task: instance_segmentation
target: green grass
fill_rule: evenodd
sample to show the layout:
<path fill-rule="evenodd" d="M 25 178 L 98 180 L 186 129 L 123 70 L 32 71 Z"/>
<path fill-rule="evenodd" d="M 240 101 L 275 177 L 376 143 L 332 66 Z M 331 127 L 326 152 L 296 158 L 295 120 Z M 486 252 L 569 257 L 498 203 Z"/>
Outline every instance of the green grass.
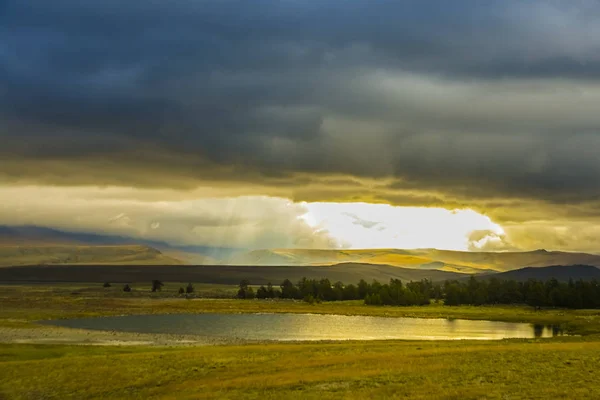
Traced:
<path fill-rule="evenodd" d="M 600 391 L 596 368 L 600 361 L 600 343 L 559 343 L 547 341 L 534 343 L 522 342 L 365 342 L 318 344 L 281 344 L 160 349 L 156 348 L 122 348 L 71 346 L 0 345 L 0 395 L 8 399 L 139 399 L 154 398 L 177 399 L 334 399 L 399 398 L 431 399 L 576 398 L 594 398 Z"/>
<path fill-rule="evenodd" d="M 123 293 L 119 284 L 105 290 L 100 284 L 28 285 L 0 285 L 0 326 L 32 326 L 35 321 L 53 319 L 133 314 L 186 313 L 242 313 L 264 312 L 309 313 L 395 317 L 458 318 L 515 322 L 527 322 L 550 325 L 559 325 L 569 333 L 576 335 L 600 335 L 600 310 L 575 310 L 553 309 L 537 311 L 530 307 L 512 306 L 471 306 L 451 307 L 433 304 L 425 307 L 386 307 L 366 306 L 360 301 L 328 302 L 311 305 L 303 302 L 291 301 L 244 300 L 204 298 L 190 300 L 177 296 L 177 289 L 185 284 L 167 283 L 162 292 L 150 293 L 150 283 L 132 284 L 134 293 Z M 196 295 L 200 297 L 233 297 L 237 287 L 230 285 L 196 284 Z"/>
<path fill-rule="evenodd" d="M 447 307 L 440 305 L 421 307 L 369 307 L 357 302 L 338 302 L 310 305 L 302 302 L 211 299 L 186 300 L 175 295 L 180 284 L 168 284 L 162 293 L 149 293 L 149 283 L 132 285 L 138 290 L 131 294 L 122 293 L 119 286 L 107 289 L 87 284 L 0 286 L 0 325 L 15 328 L 37 326 L 35 320 L 89 316 L 156 313 L 245 312 L 301 312 L 361 315 L 461 318 L 560 324 L 579 335 L 552 339 L 485 341 L 390 341 L 169 347 L 0 344 L 0 399 L 239 399 L 359 399 L 372 398 L 455 399 L 500 399 L 595 398 L 600 391 L 596 368 L 600 363 L 600 310 L 545 310 L 537 312 L 527 307 Z M 196 285 L 199 295 L 236 291 L 234 286 Z"/>
<path fill-rule="evenodd" d="M 141 245 L 100 245 L 96 246 L 78 245 L 65 245 L 50 244 L 46 245 L 0 245 L 0 266 L 9 266 L 51 264 L 116 264 L 120 265 L 131 264 L 177 265 L 183 262 L 167 256 L 150 247 Z"/>

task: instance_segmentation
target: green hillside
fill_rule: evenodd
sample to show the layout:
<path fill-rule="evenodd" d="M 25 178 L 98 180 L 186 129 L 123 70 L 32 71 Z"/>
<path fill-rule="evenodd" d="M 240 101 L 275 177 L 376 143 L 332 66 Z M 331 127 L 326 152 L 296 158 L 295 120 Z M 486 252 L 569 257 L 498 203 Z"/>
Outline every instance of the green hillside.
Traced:
<path fill-rule="evenodd" d="M 180 260 L 165 255 L 153 248 L 141 245 L 91 246 L 61 245 L 20 245 L 16 246 L 0 246 L 0 267 L 32 265 L 76 264 L 95 264 L 104 265 L 117 264 L 121 265 L 126 264 L 175 265 L 182 264 Z"/>
<path fill-rule="evenodd" d="M 245 278 L 253 284 L 281 283 L 285 278 L 295 282 L 304 277 L 311 279 L 327 278 L 333 282 L 356 283 L 362 279 L 370 282 L 375 279 L 381 282 L 387 282 L 392 278 L 404 281 L 417 281 L 425 278 L 437 281 L 456 279 L 465 275 L 445 271 L 412 269 L 381 265 L 357 264 L 344 264 L 333 266 L 230 266 L 218 265 L 214 266 L 162 265 L 63 265 L 9 267 L 0 268 L 0 282 L 7 282 L 119 282 L 147 282 L 156 279 L 166 282 L 183 282 L 237 284 Z"/>
<path fill-rule="evenodd" d="M 471 252 L 428 249 L 409 250 L 391 249 L 331 250 L 287 249 L 268 249 L 252 251 L 240 254 L 226 261 L 225 264 L 236 265 L 333 265 L 341 263 L 356 263 L 390 265 L 398 267 L 418 269 L 436 269 L 444 271 L 464 273 L 497 272 L 503 272 L 528 267 L 541 267 L 555 265 L 587 265 L 600 266 L 600 256 L 585 253 L 551 252 L 543 250 L 524 252 Z"/>

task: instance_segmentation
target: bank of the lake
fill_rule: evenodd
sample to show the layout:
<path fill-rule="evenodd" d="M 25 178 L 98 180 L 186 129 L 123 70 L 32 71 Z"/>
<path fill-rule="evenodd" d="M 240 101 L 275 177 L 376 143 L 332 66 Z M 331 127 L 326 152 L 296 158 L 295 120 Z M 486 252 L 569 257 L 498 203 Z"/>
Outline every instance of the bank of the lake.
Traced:
<path fill-rule="evenodd" d="M 130 296 L 115 288 L 104 290 L 96 284 L 0 286 L 0 348 L 0 398 L 13 399 L 120 399 L 124 398 L 199 399 L 353 399 L 376 398 L 447 399 L 557 398 L 590 399 L 600 392 L 595 365 L 600 365 L 600 310 L 534 310 L 529 307 L 448 307 L 434 304 L 424 307 L 385 307 L 365 306 L 359 302 L 335 302 L 310 305 L 302 302 L 210 299 L 187 300 L 173 295 L 178 286 L 167 285 L 165 292 L 156 294 L 140 290 Z M 331 343 L 269 343 L 237 345 L 208 342 L 182 336 L 81 330 L 46 326 L 36 322 L 42 320 L 123 315 L 223 313 L 252 313 L 256 312 L 361 315 L 396 317 L 448 318 L 535 323 L 546 325 L 560 325 L 581 336 L 566 336 L 550 339 L 513 339 L 497 341 L 354 341 Z M 207 287 L 206 290 L 221 292 L 232 288 Z"/>
<path fill-rule="evenodd" d="M 40 323 L 63 327 L 88 330 L 167 335 L 184 335 L 204 337 L 210 340 L 264 342 L 292 341 L 405 340 L 488 340 L 550 338 L 564 334 L 559 328 L 551 326 L 537 326 L 531 324 L 476 320 L 420 318 L 391 318 L 367 316 L 355 316 L 324 314 L 276 313 L 247 314 L 226 314 L 204 313 L 200 314 L 163 314 L 84 318 L 44 321 Z"/>
<path fill-rule="evenodd" d="M 413 307 L 392 307 L 366 306 L 359 301 L 329 302 L 310 304 L 298 301 L 244 300 L 224 299 L 191 299 L 179 298 L 172 295 L 179 286 L 175 284 L 168 285 L 162 293 L 151 293 L 147 290 L 137 292 L 132 295 L 123 292 L 117 287 L 105 289 L 96 284 L 77 284 L 58 285 L 8 285 L 0 286 L 0 327 L 17 329 L 21 328 L 47 330 L 36 321 L 103 316 L 188 313 L 301 313 L 374 316 L 390 317 L 446 318 L 526 323 L 557 326 L 570 335 L 581 335 L 584 339 L 600 334 L 600 310 L 574 310 L 554 309 L 538 310 L 524 306 L 468 306 L 452 307 L 435 304 Z M 233 288 L 220 285 L 207 286 L 202 289 L 211 293 L 228 291 Z"/>

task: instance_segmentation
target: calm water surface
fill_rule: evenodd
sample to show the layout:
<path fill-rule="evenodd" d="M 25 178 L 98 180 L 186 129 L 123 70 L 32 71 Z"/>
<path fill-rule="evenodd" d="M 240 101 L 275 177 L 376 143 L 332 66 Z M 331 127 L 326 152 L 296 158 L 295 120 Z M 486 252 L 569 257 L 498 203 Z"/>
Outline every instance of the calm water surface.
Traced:
<path fill-rule="evenodd" d="M 90 318 L 50 321 L 50 324 L 72 328 L 129 332 L 192 335 L 222 339 L 293 341 L 337 340 L 376 340 L 393 339 L 416 340 L 495 340 L 509 338 L 522 338 L 551 337 L 561 334 L 556 328 L 522 323 L 511 323 L 488 321 L 410 318 L 391 318 L 359 316 L 324 315 L 312 314 L 173 314 L 169 315 L 148 315 Z"/>

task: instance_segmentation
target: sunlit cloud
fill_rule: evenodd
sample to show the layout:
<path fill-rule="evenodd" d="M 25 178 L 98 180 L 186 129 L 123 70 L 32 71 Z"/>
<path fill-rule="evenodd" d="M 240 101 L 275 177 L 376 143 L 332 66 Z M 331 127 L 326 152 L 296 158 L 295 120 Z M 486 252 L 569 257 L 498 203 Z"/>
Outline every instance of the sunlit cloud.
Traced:
<path fill-rule="evenodd" d="M 435 248 L 453 250 L 467 250 L 472 249 L 471 236 L 474 231 L 485 231 L 501 237 L 505 234 L 503 228 L 489 219 L 490 218 L 468 209 L 460 210 L 448 210 L 441 208 L 411 207 L 396 207 L 379 204 L 355 203 L 303 203 L 309 212 L 303 217 L 311 226 L 324 228 L 335 238 L 352 248 Z"/>
<path fill-rule="evenodd" d="M 293 203 L 289 199 L 263 196 L 227 197 L 206 197 L 194 199 L 139 200 L 143 195 L 144 190 L 122 191 L 115 188 L 107 189 L 88 187 L 54 188 L 53 187 L 31 187 L 0 188 L 0 225 L 33 225 L 77 232 L 88 232 L 162 241 L 177 245 L 196 245 L 218 247 L 253 248 L 338 248 L 340 243 L 324 229 L 311 227 L 301 217 L 308 212 L 304 205 Z"/>

